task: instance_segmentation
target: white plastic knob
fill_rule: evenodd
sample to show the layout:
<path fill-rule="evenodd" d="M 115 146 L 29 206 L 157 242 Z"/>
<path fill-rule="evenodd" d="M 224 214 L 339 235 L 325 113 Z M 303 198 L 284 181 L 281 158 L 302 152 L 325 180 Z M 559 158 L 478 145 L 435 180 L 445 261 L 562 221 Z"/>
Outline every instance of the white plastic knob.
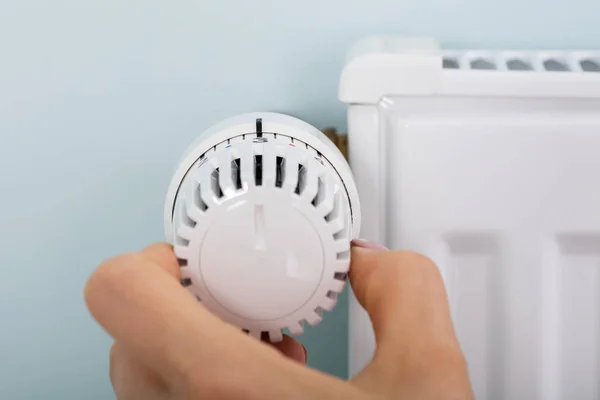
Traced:
<path fill-rule="evenodd" d="M 181 281 L 208 310 L 257 337 L 268 335 L 271 341 L 281 341 L 283 328 L 295 335 L 302 333 L 304 320 L 313 325 L 320 322 L 323 310 L 330 311 L 335 306 L 338 294 L 343 291 L 350 262 L 350 241 L 358 236 L 360 224 L 360 207 L 357 191 L 349 166 L 338 148 L 319 130 L 293 117 L 275 113 L 252 113 L 234 117 L 214 126 L 201 135 L 188 149 L 177 169 L 168 191 L 165 209 L 166 238 L 174 244 L 181 271 Z"/>

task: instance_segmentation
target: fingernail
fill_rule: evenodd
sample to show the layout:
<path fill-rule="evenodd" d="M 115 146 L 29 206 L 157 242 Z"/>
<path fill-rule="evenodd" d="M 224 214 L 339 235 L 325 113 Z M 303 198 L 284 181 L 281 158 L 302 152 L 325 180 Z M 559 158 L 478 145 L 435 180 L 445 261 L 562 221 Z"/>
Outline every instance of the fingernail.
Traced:
<path fill-rule="evenodd" d="M 306 363 L 308 358 L 307 351 L 307 350 L 304 345 L 302 345 L 302 349 L 303 349 L 305 355 L 305 359 L 304 362 Z"/>
<path fill-rule="evenodd" d="M 352 245 L 357 247 L 375 250 L 388 250 L 386 247 L 380 244 L 376 243 L 363 239 L 356 239 L 352 241 Z"/>

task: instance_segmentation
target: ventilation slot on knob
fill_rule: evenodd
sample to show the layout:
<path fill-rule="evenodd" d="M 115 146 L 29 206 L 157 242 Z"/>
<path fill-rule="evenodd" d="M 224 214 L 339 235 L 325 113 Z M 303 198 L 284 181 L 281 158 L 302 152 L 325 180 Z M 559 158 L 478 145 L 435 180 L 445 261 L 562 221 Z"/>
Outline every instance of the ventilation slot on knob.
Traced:
<path fill-rule="evenodd" d="M 285 178 L 285 158 L 278 156 L 276 159 L 276 175 L 275 186 L 279 188 L 283 187 L 283 182 Z"/>
<path fill-rule="evenodd" d="M 216 168 L 211 174 L 211 182 L 212 190 L 216 197 L 220 199 L 224 196 L 224 195 L 219 184 L 219 168 Z"/>
<path fill-rule="evenodd" d="M 324 217 L 327 222 L 330 222 L 338 218 L 340 214 L 340 196 L 336 194 L 334 198 L 334 206 L 330 213 L 328 214 Z"/>
<path fill-rule="evenodd" d="M 348 220 L 344 218 L 341 222 L 343 225 L 341 229 L 333 234 L 334 240 L 339 241 L 348 241 L 349 231 Z M 342 214 L 339 196 L 336 196 L 336 199 L 334 209 L 330 214 L 329 218 L 333 219 L 332 220 L 340 218 Z M 349 250 L 338 252 L 336 255 L 337 260 L 346 261 L 350 259 L 350 248 Z"/>
<path fill-rule="evenodd" d="M 336 255 L 337 260 L 343 261 L 351 259 L 350 258 L 350 250 L 346 250 L 348 251 L 345 251 L 337 253 L 337 257 Z"/>
<path fill-rule="evenodd" d="M 185 287 L 191 286 L 192 285 L 192 281 L 191 278 L 182 278 L 180 281 L 181 285 Z"/>
<path fill-rule="evenodd" d="M 317 193 L 314 198 L 312 202 L 313 206 L 318 207 L 325 197 L 325 185 L 323 180 L 320 176 L 318 179 L 318 186 Z"/>
<path fill-rule="evenodd" d="M 306 176 L 307 172 L 304 166 L 305 165 L 299 164 L 298 169 L 298 180 L 297 185 L 295 191 L 296 194 L 301 195 L 304 190 L 306 186 Z"/>
<path fill-rule="evenodd" d="M 236 190 L 238 190 L 242 188 L 241 172 L 240 163 L 241 165 L 241 160 L 242 159 L 239 158 L 232 160 L 231 165 L 232 180 L 235 186 Z"/>
<path fill-rule="evenodd" d="M 263 168 L 263 164 L 262 155 L 255 155 L 254 158 L 254 167 L 255 185 L 258 186 L 262 186 Z"/>
<path fill-rule="evenodd" d="M 178 235 L 176 235 L 175 241 L 177 245 L 186 247 L 187 246 L 189 245 L 189 240 L 186 239 Z"/>
<path fill-rule="evenodd" d="M 344 228 L 337 232 L 333 235 L 335 240 L 340 240 L 347 236 L 347 229 L 345 226 Z"/>
<path fill-rule="evenodd" d="M 186 210 L 186 206 L 184 202 L 182 201 L 179 210 L 181 217 L 182 224 L 190 228 L 194 228 L 196 226 L 196 222 L 190 218 Z"/>
<path fill-rule="evenodd" d="M 336 279 L 342 281 L 346 280 L 347 276 L 347 273 L 343 273 L 337 272 L 335 273 L 334 274 L 334 279 Z"/>
<path fill-rule="evenodd" d="M 208 206 L 201 197 L 201 189 L 199 184 L 194 191 L 193 194 L 193 199 L 194 205 L 198 208 L 203 211 L 206 211 L 208 208 Z"/>
<path fill-rule="evenodd" d="M 195 227 L 196 223 L 196 222 L 191 219 L 187 214 L 188 213 L 184 213 L 184 216 L 182 222 L 185 225 L 191 228 Z"/>

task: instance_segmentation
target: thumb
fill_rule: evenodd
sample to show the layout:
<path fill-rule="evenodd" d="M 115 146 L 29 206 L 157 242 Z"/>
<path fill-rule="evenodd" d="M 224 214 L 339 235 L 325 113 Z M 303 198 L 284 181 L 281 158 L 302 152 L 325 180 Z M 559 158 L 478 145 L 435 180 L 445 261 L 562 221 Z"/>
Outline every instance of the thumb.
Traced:
<path fill-rule="evenodd" d="M 202 307 L 180 283 L 177 259 L 169 245 L 161 243 L 150 246 L 142 251 L 119 256 L 104 262 L 93 273 L 85 286 L 85 299 L 91 314 L 106 331 L 145 364 L 157 367 L 159 374 L 168 377 L 184 376 L 198 367 L 198 359 L 207 365 L 215 366 L 218 359 L 222 364 L 230 358 L 232 337 L 241 342 L 251 342 L 240 331 L 225 323 Z"/>
<path fill-rule="evenodd" d="M 372 362 L 353 380 L 370 388 L 384 388 L 395 391 L 400 387 L 405 391 L 416 385 L 429 391 L 450 380 L 453 385 L 469 388 L 465 362 L 453 328 L 445 287 L 439 269 L 430 259 L 416 253 L 403 251 L 387 251 L 363 247 L 359 244 L 352 249 L 352 262 L 349 275 L 352 288 L 358 301 L 368 312 L 375 332 L 376 350 Z"/>

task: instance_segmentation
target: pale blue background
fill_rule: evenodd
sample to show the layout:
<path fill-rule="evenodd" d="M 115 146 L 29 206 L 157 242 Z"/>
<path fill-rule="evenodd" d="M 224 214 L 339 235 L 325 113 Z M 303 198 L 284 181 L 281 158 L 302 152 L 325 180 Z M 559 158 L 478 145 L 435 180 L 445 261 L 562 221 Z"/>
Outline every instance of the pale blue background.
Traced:
<path fill-rule="evenodd" d="M 344 109 L 336 99 L 337 81 L 346 49 L 359 37 L 374 33 L 405 33 L 437 36 L 447 46 L 600 48 L 600 3 L 596 0 L 503 0 L 395 0 L 254 0 L 173 1 L 141 0 L 0 0 L 0 255 L 0 399 L 112 399 L 107 373 L 108 337 L 89 319 L 80 294 L 87 276 L 102 258 L 162 239 L 162 201 L 174 162 L 191 139 L 210 123 L 239 112 L 265 110 L 290 112 L 320 127 L 335 125 L 344 129 Z M 347 336 L 345 302 L 318 327 L 302 337 L 309 350 L 311 365 L 345 377 Z"/>

